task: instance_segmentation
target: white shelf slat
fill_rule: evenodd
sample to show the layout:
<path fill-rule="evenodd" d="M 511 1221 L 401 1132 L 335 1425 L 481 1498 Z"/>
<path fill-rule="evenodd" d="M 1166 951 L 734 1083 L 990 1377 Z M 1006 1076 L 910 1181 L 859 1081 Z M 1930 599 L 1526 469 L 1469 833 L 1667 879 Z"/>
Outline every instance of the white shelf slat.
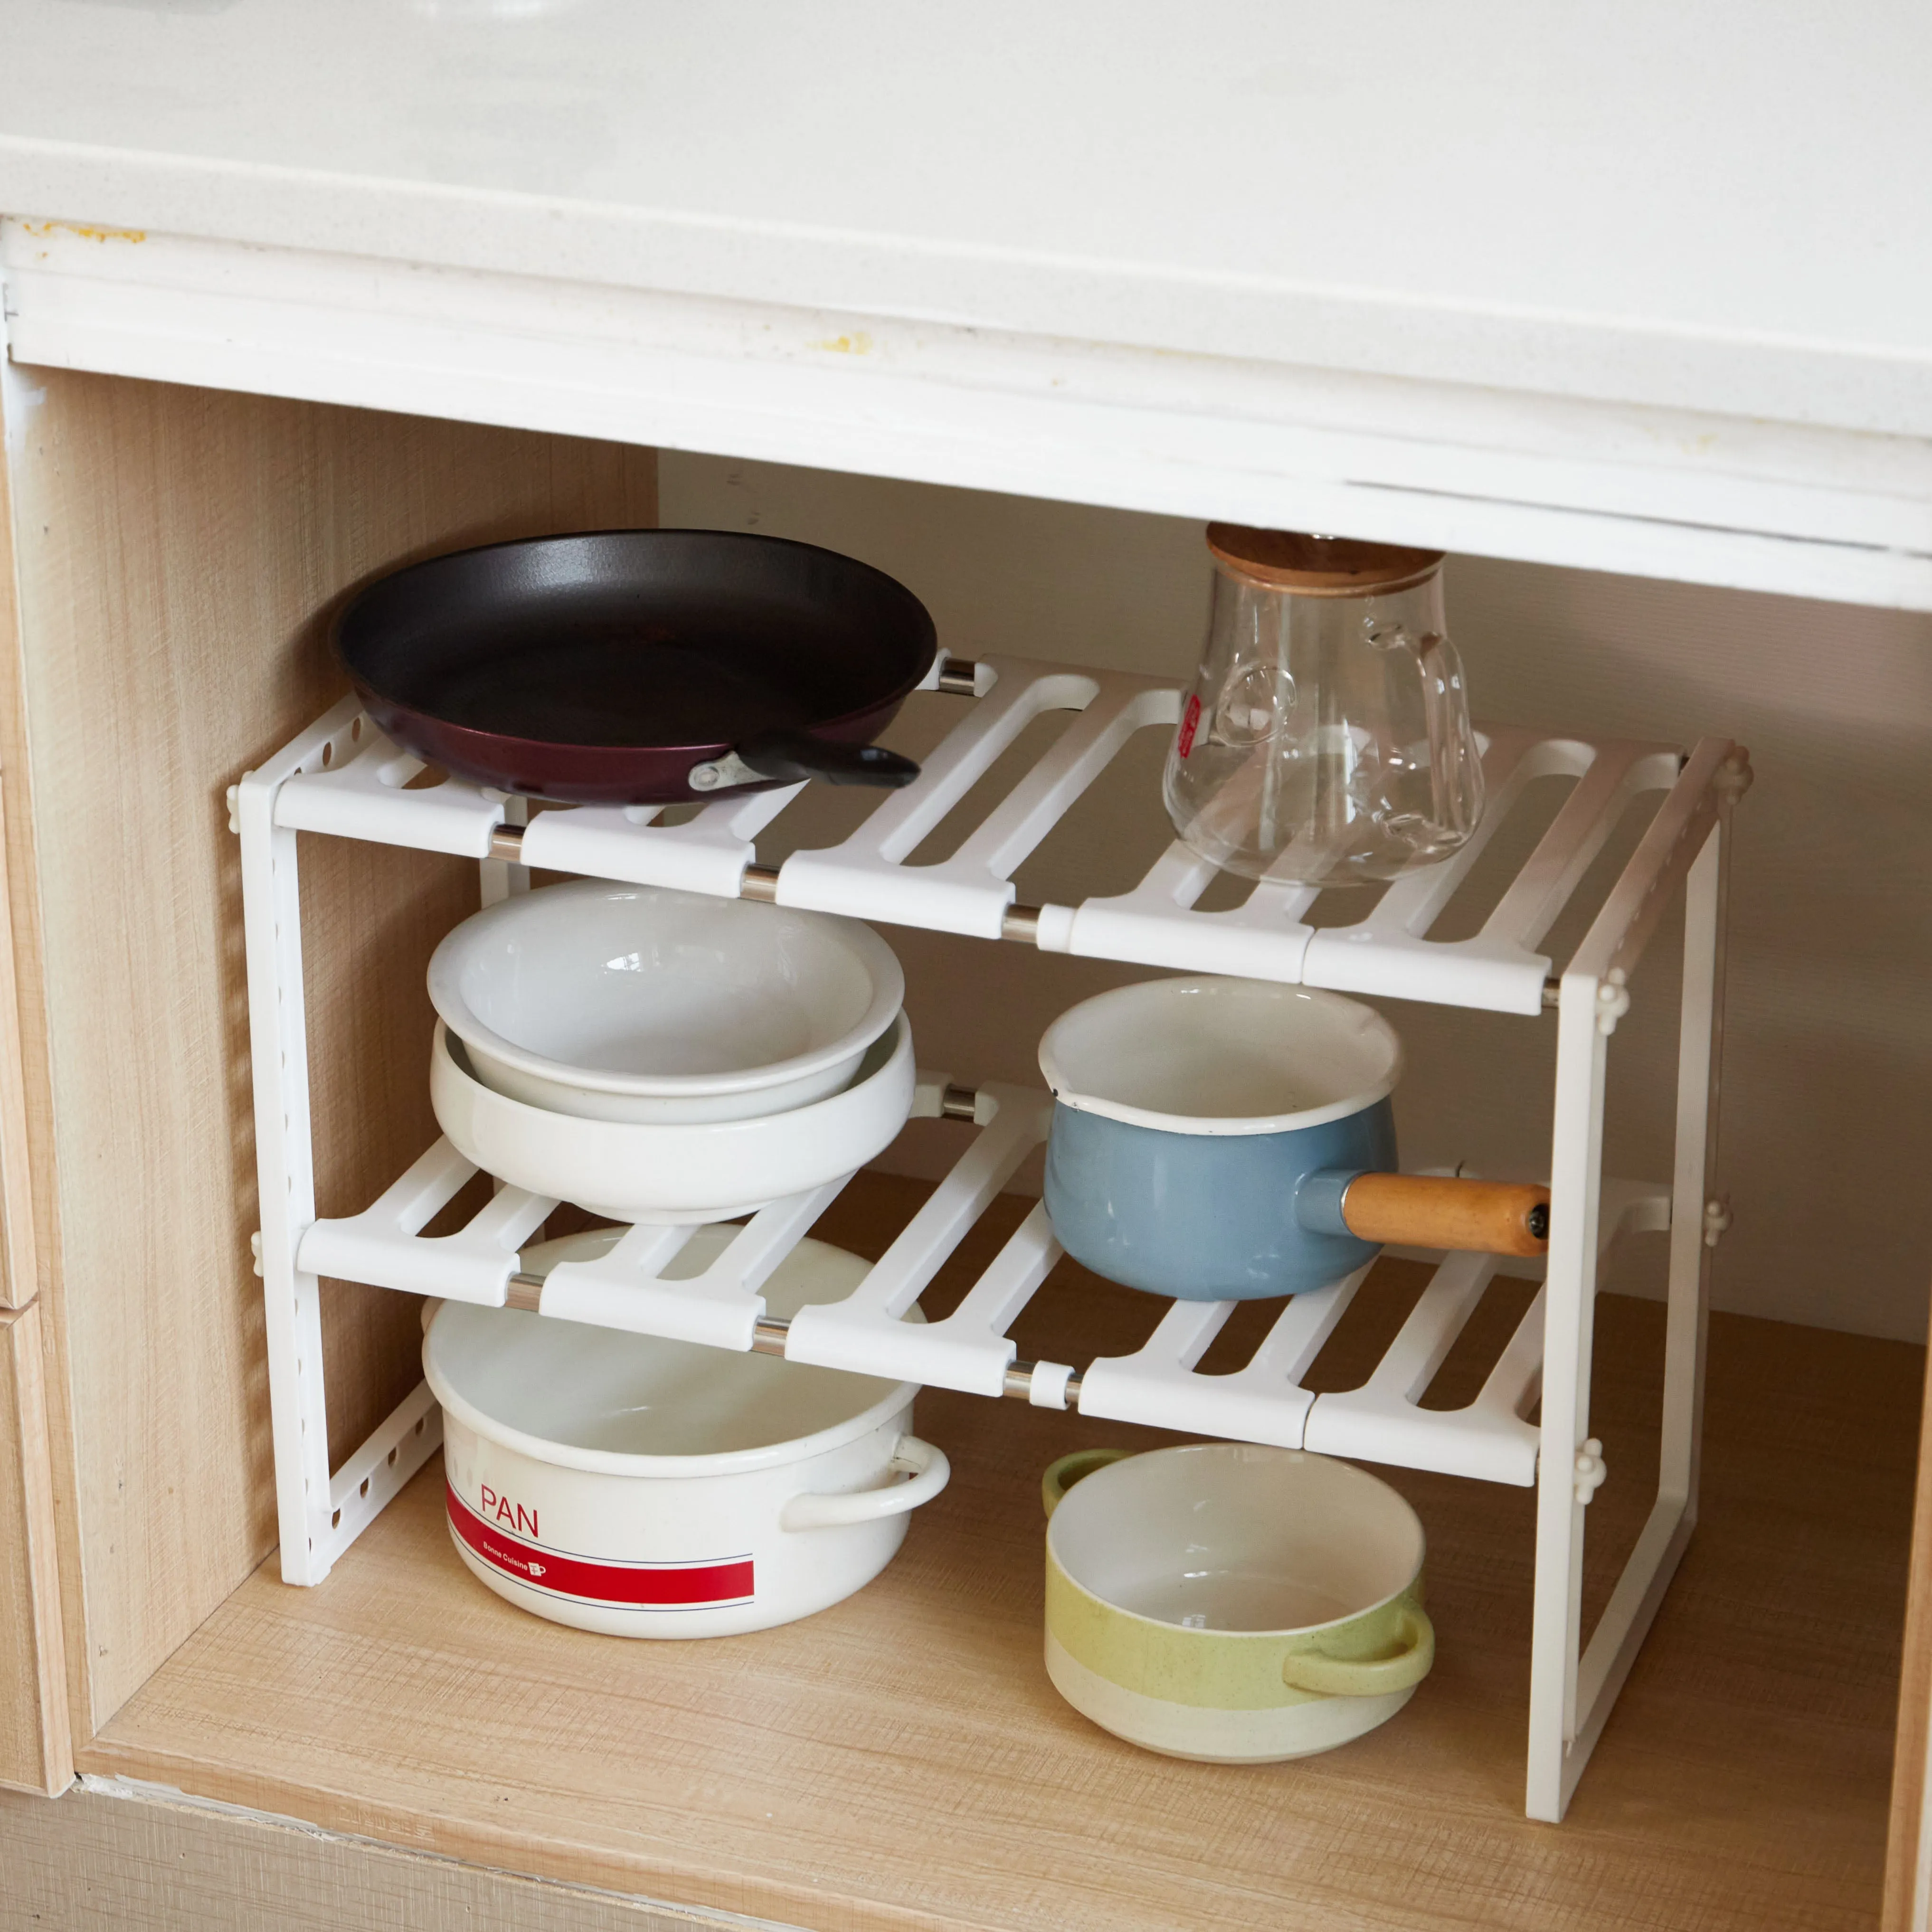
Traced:
<path fill-rule="evenodd" d="M 1300 1380 L 1348 1309 L 1366 1269 L 1318 1291 L 1289 1298 L 1246 1365 L 1228 1374 L 1202 1375 L 1197 1365 L 1238 1304 L 1174 1300 L 1139 1351 L 1088 1364 L 1027 1364 L 1030 1400 L 1094 1417 L 1523 1484 L 1535 1480 L 1539 1432 L 1522 1419 L 1540 1372 L 1541 1294 L 1514 1331 L 1473 1404 L 1448 1412 L 1418 1406 L 1498 1268 L 1493 1256 L 1440 1256 L 1431 1281 L 1369 1382 L 1354 1391 L 1315 1394 Z M 974 1136 L 949 1174 L 862 1282 L 842 1300 L 809 1305 L 779 1325 L 788 1360 L 996 1397 L 1007 1391 L 1018 1350 L 1006 1332 L 1061 1256 L 1042 1203 L 1034 1208 L 950 1315 L 930 1322 L 914 1316 L 917 1298 L 1048 1130 L 1052 1102 L 1046 1094 L 994 1084 L 978 1090 Z M 544 1316 L 740 1350 L 753 1348 L 766 1315 L 760 1288 L 844 1184 L 848 1177 L 754 1214 L 704 1273 L 685 1280 L 663 1277 L 695 1227 L 638 1226 L 598 1259 L 559 1264 L 536 1290 L 536 1310 Z M 299 1264 L 309 1272 L 436 1295 L 503 1306 L 518 1268 L 515 1250 L 556 1204 L 506 1186 L 458 1233 L 430 1238 L 418 1232 L 476 1171 L 441 1140 L 362 1215 L 314 1223 L 301 1244 Z M 1601 1240 L 1606 1253 L 1625 1232 L 1669 1226 L 1668 1190 L 1607 1182 Z M 944 1079 L 922 1075 L 917 1112 L 937 1116 Z"/>
<path fill-rule="evenodd" d="M 1126 893 L 1040 908 L 1030 928 L 1040 948 L 1183 970 L 1236 974 L 1364 994 L 1528 1014 L 1541 1011 L 1552 962 L 1537 949 L 1634 798 L 1676 785 L 1684 756 L 1674 748 L 1549 736 L 1499 727 L 1483 733 L 1490 807 L 1475 836 L 1450 860 L 1397 881 L 1348 925 L 1308 923 L 1318 893 L 1303 886 L 1264 879 L 1233 910 L 1196 909 L 1216 870 L 1178 842 L 1149 853 L 1141 883 Z M 886 796 L 842 843 L 791 854 L 776 871 L 780 904 L 968 935 L 998 939 L 1015 908 L 1014 873 L 1140 730 L 1172 728 L 1180 697 L 1173 685 L 1144 677 L 993 656 L 976 665 L 976 695 L 910 786 Z M 400 751 L 347 700 L 300 742 L 276 791 L 277 825 L 484 858 L 510 819 L 502 795 L 452 779 L 424 784 L 422 762 Z M 715 800 L 679 826 L 660 825 L 658 807 L 552 808 L 538 813 L 520 836 L 523 862 L 550 869 L 736 897 L 758 859 L 758 841 L 803 788 L 795 786 Z M 1474 937 L 1443 942 L 1428 936 L 1536 778 L 1574 778 L 1569 796 Z M 1036 719 L 1057 710 L 1078 714 L 1036 762 L 990 805 L 946 861 L 914 866 L 910 858 Z"/>

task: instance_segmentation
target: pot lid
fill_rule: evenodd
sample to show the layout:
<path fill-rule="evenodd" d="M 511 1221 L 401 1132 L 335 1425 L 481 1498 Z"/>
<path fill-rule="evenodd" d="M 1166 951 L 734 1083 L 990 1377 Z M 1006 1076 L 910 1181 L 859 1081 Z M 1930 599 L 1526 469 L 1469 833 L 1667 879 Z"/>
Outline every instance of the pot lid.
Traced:
<path fill-rule="evenodd" d="M 1207 527 L 1208 545 L 1217 560 L 1238 574 L 1273 587 L 1306 596 L 1329 597 L 1360 596 L 1388 593 L 1420 584 L 1441 567 L 1444 552 L 1304 533 L 1214 523 Z"/>

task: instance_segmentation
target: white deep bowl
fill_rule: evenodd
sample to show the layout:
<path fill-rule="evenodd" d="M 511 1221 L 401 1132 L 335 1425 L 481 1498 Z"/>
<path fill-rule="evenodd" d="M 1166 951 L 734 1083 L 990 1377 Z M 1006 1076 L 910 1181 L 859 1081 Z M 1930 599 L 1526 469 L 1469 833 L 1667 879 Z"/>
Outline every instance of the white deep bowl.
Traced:
<path fill-rule="evenodd" d="M 469 1050 L 440 1023 L 433 1043 L 430 1087 L 433 1108 L 441 1130 L 461 1155 L 496 1178 L 543 1196 L 570 1202 L 615 1221 L 679 1223 L 728 1219 L 850 1173 L 875 1157 L 896 1138 L 910 1114 L 917 1081 L 909 1024 L 901 1012 L 861 1058 L 857 1074 L 840 1092 L 783 1112 L 702 1123 L 608 1121 L 546 1110 L 495 1091 L 477 1078 L 468 1064 Z"/>
<path fill-rule="evenodd" d="M 428 972 L 430 998 L 446 1025 L 464 1042 L 475 1076 L 491 1090 L 550 1112 L 609 1120 L 691 1122 L 740 1118 L 799 1107 L 843 1088 L 902 1006 L 904 977 L 892 950 L 863 923 L 824 914 L 655 887 L 580 880 L 517 895 L 463 922 L 436 949 Z"/>
<path fill-rule="evenodd" d="M 628 1636 L 694 1637 L 760 1629 L 823 1610 L 871 1580 L 899 1548 L 910 1510 L 943 1489 L 949 1472 L 944 1454 L 909 1434 L 915 1386 L 698 1345 L 632 1335 L 532 1314 L 451 1302 L 440 1307 L 424 1342 L 424 1372 L 445 1412 L 446 1508 L 458 1554 L 478 1579 L 511 1604 L 579 1628 Z M 763 1290 L 772 1313 L 788 1317 L 808 1303 L 842 1299 L 862 1280 L 870 1264 L 842 1250 L 807 1239 L 779 1267 Z M 526 1250 L 522 1262 L 532 1274 L 608 1252 L 620 1232 L 607 1229 Z M 688 1277 L 714 1262 L 735 1230 L 699 1230 L 666 1273 Z"/>

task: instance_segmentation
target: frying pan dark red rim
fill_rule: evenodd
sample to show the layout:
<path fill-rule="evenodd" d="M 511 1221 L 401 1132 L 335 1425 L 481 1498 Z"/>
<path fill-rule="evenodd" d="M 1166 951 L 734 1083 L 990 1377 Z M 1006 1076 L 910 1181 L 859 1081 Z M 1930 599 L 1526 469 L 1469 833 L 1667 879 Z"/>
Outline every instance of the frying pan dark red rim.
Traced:
<path fill-rule="evenodd" d="M 376 722 L 386 728 L 382 713 L 428 721 L 440 736 L 474 740 L 483 745 L 528 752 L 581 754 L 586 760 L 647 754 L 673 759 L 688 755 L 694 764 L 724 756 L 733 748 L 733 743 L 588 746 L 568 740 L 527 738 L 448 724 L 405 703 L 386 697 L 352 671 L 350 684 Z M 802 728 L 814 735 L 833 738 L 850 733 L 848 742 L 868 742 L 872 733 L 890 721 L 890 715 L 919 686 L 926 674 L 865 707 L 829 719 L 815 719 Z M 875 719 L 877 722 L 859 736 L 860 729 Z"/>
<path fill-rule="evenodd" d="M 408 702 L 381 691 L 347 664 L 339 645 L 341 632 L 368 598 L 415 572 L 461 558 L 478 557 L 501 551 L 528 550 L 553 543 L 638 535 L 694 535 L 764 546 L 781 546 L 835 558 L 841 565 L 877 578 L 896 592 L 910 596 L 904 585 L 876 567 L 824 546 L 760 533 L 712 530 L 695 526 L 671 526 L 647 530 L 622 526 L 507 540 L 444 553 L 404 566 L 363 586 L 338 614 L 331 628 L 331 642 L 358 694 L 410 716 L 430 718 L 442 730 L 507 746 L 595 752 L 654 752 L 674 756 L 688 751 L 698 762 L 729 750 L 728 742 L 685 745 L 640 743 L 633 746 L 596 746 L 563 740 L 537 739 L 445 724 Z M 935 629 L 931 652 L 914 674 L 866 704 L 832 716 L 815 718 L 802 728 L 829 734 L 860 723 L 887 705 L 896 706 L 920 686 L 939 654 Z"/>
<path fill-rule="evenodd" d="M 680 526 L 644 530 L 623 526 L 499 541 L 420 560 L 364 585 L 338 613 L 331 627 L 331 643 L 356 693 L 378 725 L 406 748 L 487 786 L 520 790 L 505 774 L 508 766 L 577 760 L 609 774 L 628 759 L 694 767 L 732 752 L 735 741 L 594 746 L 568 740 L 530 736 L 457 724 L 383 689 L 352 664 L 342 636 L 370 598 L 420 572 L 503 552 L 526 551 L 550 544 L 656 535 L 696 536 L 718 542 L 803 551 L 832 560 L 842 571 L 875 578 L 894 596 L 908 602 L 921 620 L 928 646 L 904 676 L 865 703 L 831 715 L 802 718 L 798 728 L 810 735 L 848 744 L 869 742 L 890 722 L 905 698 L 922 684 L 940 655 L 935 627 L 920 600 L 896 579 L 863 561 L 821 546 L 773 536 Z M 610 776 L 540 795 L 615 802 L 620 790 L 641 804 L 676 796 L 713 798 L 763 789 L 784 780 L 750 782 L 701 794 L 667 778 L 631 784 Z"/>

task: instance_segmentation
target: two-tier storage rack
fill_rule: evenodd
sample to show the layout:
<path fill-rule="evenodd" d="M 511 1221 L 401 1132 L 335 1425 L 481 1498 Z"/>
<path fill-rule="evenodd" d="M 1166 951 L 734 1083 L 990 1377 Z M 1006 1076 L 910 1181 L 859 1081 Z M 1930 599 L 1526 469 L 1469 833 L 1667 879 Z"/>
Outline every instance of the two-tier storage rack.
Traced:
<path fill-rule="evenodd" d="M 1354 925 L 1307 924 L 1315 891 L 1265 879 L 1234 910 L 1199 909 L 1214 869 L 1177 843 L 1160 854 L 1132 891 L 1069 904 L 1018 904 L 1012 874 L 1138 731 L 1174 727 L 1180 694 L 1160 680 L 1016 658 L 940 659 L 927 686 L 970 703 L 909 788 L 888 795 L 844 842 L 761 866 L 754 843 L 802 787 L 722 799 L 668 826 L 655 808 L 544 809 L 452 779 L 433 783 L 347 699 L 230 792 L 233 826 L 240 832 L 281 1570 L 289 1583 L 314 1584 L 440 1444 L 440 1412 L 421 1384 L 336 1471 L 329 1468 L 320 1300 L 323 1277 L 502 1306 L 1168 1428 L 1538 1487 L 1527 1796 L 1531 1816 L 1560 1819 L 1696 1520 L 1708 1257 L 1728 1218 L 1707 1185 L 1714 1154 L 1729 811 L 1750 778 L 1740 748 L 1708 738 L 1691 750 L 1494 729 L 1482 734 L 1490 808 L 1476 836 L 1450 861 L 1396 881 Z M 914 1112 L 973 1123 L 968 1149 L 862 1283 L 844 1300 L 770 1319 L 758 1290 L 844 1183 L 838 1182 L 754 1214 L 702 1275 L 662 1278 L 691 1228 L 638 1226 L 600 1260 L 559 1266 L 541 1282 L 520 1271 L 518 1252 L 558 1204 L 506 1185 L 456 1233 L 422 1233 L 476 1171 L 440 1140 L 361 1214 L 319 1221 L 315 1210 L 297 851 L 300 832 L 330 834 L 477 859 L 486 903 L 525 884 L 531 867 L 749 898 L 1166 969 L 1224 973 L 1530 1016 L 1557 1010 L 1551 1242 L 1541 1286 L 1467 1407 L 1430 1409 L 1421 1401 L 1496 1271 L 1538 1267 L 1466 1253 L 1444 1258 L 1369 1381 L 1352 1392 L 1312 1394 L 1300 1384 L 1363 1276 L 1291 1299 L 1244 1366 L 1228 1375 L 1196 1371 L 1234 1304 L 1174 1302 L 1138 1352 L 1076 1364 L 1018 1360 L 1006 1331 L 1060 1255 L 1043 1208 L 1030 1213 L 952 1314 L 927 1324 L 903 1318 L 948 1256 L 1046 1132 L 1051 1102 L 1044 1092 L 922 1075 Z M 1623 1234 L 1669 1231 L 1668 1310 L 1658 1499 L 1586 1648 L 1580 1628 L 1584 1510 L 1606 1472 L 1588 1427 L 1593 1308 L 1600 1266 Z M 1647 941 L 1680 890 L 1686 902 L 1673 1172 L 1652 1185 L 1604 1180 L 1600 1171 L 1607 1050 Z M 1566 800 L 1473 937 L 1432 941 L 1428 934 L 1535 778 L 1573 778 Z M 1560 975 L 1537 950 L 1634 800 L 1662 800 Z M 1054 711 L 1076 715 L 942 862 L 908 862 L 1034 721 Z"/>

